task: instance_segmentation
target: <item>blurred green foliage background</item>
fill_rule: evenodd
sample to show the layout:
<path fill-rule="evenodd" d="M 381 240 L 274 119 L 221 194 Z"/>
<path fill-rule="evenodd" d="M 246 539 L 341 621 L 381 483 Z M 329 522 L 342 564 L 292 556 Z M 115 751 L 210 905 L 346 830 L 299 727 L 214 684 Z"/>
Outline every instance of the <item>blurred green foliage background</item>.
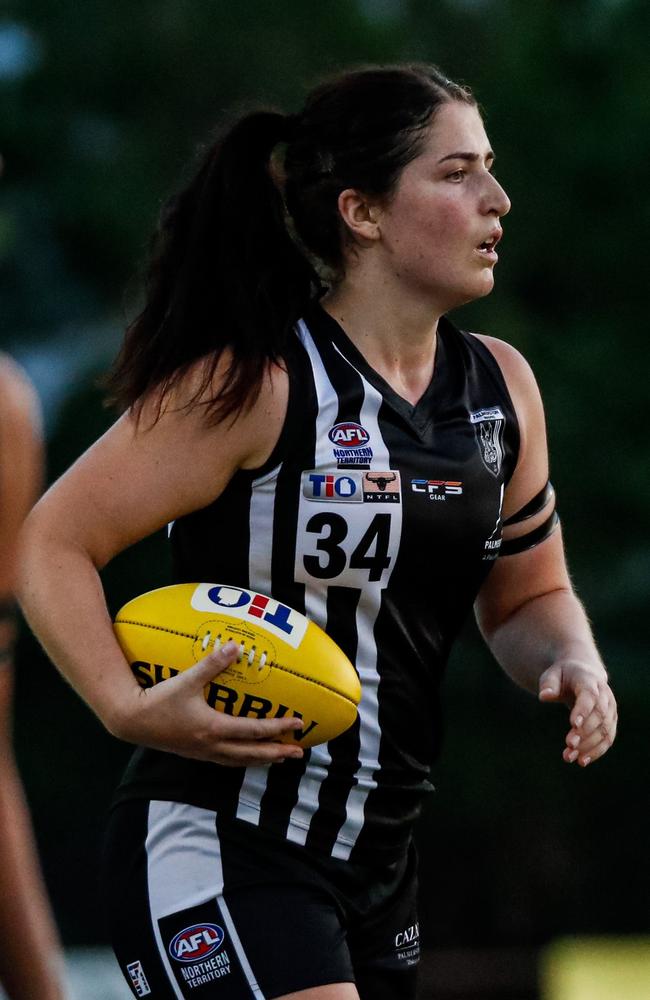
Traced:
<path fill-rule="evenodd" d="M 44 398 L 49 446 L 49 478 L 57 477 L 110 423 L 95 380 L 105 370 L 139 301 L 138 275 L 160 204 L 179 185 L 196 146 L 225 113 L 260 102 L 293 112 L 321 75 L 357 63 L 429 59 L 472 87 L 484 108 L 500 179 L 512 199 L 494 294 L 457 315 L 462 325 L 504 338 L 522 349 L 537 373 L 547 408 L 552 467 L 574 580 L 589 609 L 621 703 L 621 737 L 607 759 L 582 772 L 561 762 L 566 712 L 539 705 L 504 679 L 470 626 L 452 659 L 446 684 L 446 750 L 433 772 L 436 789 L 420 825 L 424 944 L 538 945 L 560 934 L 647 932 L 650 889 L 647 717 L 648 580 L 650 576 L 648 395 L 647 234 L 650 229 L 650 7 L 645 0 L 313 0 L 203 0 L 32 0 L 5 4 L 0 15 L 0 141 L 6 167 L 0 189 L 0 329 L 2 346 L 22 360 Z M 102 831 L 110 796 L 130 749 L 109 738 L 25 634 L 19 652 L 16 734 L 19 754 L 56 912 L 68 945 L 105 939 L 98 884 Z M 165 539 L 153 538 L 120 557 L 104 574 L 110 608 L 168 579 Z"/>

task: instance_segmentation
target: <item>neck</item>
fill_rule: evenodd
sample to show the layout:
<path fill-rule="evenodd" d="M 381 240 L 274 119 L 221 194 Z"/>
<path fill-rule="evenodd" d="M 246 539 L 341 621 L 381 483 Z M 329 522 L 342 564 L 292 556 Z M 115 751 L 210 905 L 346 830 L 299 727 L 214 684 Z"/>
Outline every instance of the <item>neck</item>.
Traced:
<path fill-rule="evenodd" d="M 355 281 L 353 277 L 346 277 L 340 284 L 333 287 L 321 301 L 322 306 L 342 327 L 350 339 L 372 367 L 403 397 L 415 404 L 429 384 L 433 373 L 439 312 L 427 301 L 414 297 L 396 296 L 383 284 Z"/>

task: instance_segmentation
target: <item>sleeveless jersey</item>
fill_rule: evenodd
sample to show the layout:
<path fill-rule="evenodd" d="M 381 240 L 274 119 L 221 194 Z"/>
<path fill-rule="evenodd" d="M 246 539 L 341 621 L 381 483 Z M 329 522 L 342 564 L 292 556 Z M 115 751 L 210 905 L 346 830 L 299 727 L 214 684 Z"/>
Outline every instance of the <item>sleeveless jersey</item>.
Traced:
<path fill-rule="evenodd" d="M 515 413 L 500 367 L 480 339 L 456 329 L 446 318 L 440 319 L 433 380 L 415 407 L 403 399 L 373 370 L 333 318 L 315 303 L 297 325 L 295 344 L 285 357 L 290 379 L 288 411 L 279 442 L 263 469 L 238 472 L 214 503 L 175 522 L 171 530 L 176 582 L 217 582 L 260 591 L 310 616 L 340 645 L 357 668 L 363 688 L 358 721 L 331 743 L 305 751 L 304 758 L 264 767 L 230 768 L 145 749 L 137 750 L 120 789 L 119 798 L 148 797 L 188 802 L 262 827 L 305 847 L 337 858 L 371 862 L 398 856 L 405 848 L 424 793 L 430 789 L 429 769 L 439 745 L 438 690 L 448 652 L 500 548 L 503 490 L 516 465 L 520 438 Z"/>

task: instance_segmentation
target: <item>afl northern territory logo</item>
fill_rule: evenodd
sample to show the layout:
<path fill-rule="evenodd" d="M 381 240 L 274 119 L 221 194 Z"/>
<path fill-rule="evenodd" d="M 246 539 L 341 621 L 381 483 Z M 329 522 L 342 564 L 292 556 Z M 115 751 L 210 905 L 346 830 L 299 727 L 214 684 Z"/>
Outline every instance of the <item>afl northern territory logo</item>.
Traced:
<path fill-rule="evenodd" d="M 345 422 L 334 425 L 329 432 L 328 436 L 334 445 L 341 448 L 359 448 L 367 445 L 369 441 L 369 434 L 360 424 L 352 422 Z"/>
<path fill-rule="evenodd" d="M 478 444 L 482 459 L 487 469 L 496 477 L 500 472 L 504 455 L 502 440 L 505 423 L 505 417 L 500 407 L 492 407 L 470 413 L 470 421 L 474 425 Z"/>
<path fill-rule="evenodd" d="M 359 423 L 350 421 L 338 423 L 333 426 L 327 434 L 333 446 L 333 453 L 339 465 L 368 465 L 373 456 L 373 452 L 370 446 L 370 433 Z"/>
<path fill-rule="evenodd" d="M 169 952 L 170 956 L 180 962 L 195 962 L 205 960 L 220 948 L 224 941 L 225 936 L 222 927 L 212 923 L 200 923 L 186 928 L 174 936 L 169 946 Z"/>

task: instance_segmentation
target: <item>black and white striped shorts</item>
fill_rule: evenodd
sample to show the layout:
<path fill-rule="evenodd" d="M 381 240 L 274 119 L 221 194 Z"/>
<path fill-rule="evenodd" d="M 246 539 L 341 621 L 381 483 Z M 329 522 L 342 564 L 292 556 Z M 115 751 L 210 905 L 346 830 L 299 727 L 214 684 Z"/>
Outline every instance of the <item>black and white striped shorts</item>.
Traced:
<path fill-rule="evenodd" d="M 106 845 L 105 884 L 113 944 L 121 968 L 135 996 L 163 1000 L 181 998 L 205 1000 L 266 1000 L 327 983 L 356 982 L 361 1000 L 410 1000 L 415 997 L 419 947 L 416 908 L 416 861 L 414 847 L 401 860 L 385 866 L 369 867 L 319 856 L 241 820 L 223 822 L 215 812 L 186 804 L 154 800 L 122 802 L 112 813 Z"/>

